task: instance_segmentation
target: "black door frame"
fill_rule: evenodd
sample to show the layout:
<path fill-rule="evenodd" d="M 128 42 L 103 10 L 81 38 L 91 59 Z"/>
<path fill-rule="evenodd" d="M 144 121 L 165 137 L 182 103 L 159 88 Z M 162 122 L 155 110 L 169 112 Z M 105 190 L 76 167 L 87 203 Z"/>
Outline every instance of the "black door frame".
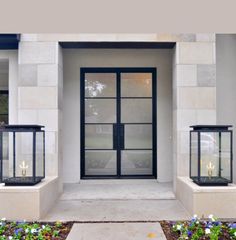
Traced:
<path fill-rule="evenodd" d="M 109 178 L 116 179 L 122 179 L 133 178 L 137 179 L 148 178 L 157 178 L 157 93 L 157 82 L 156 78 L 157 78 L 156 68 L 150 67 L 151 68 L 141 67 L 131 67 L 133 68 L 125 67 L 119 67 L 115 68 L 111 67 L 85 67 L 80 69 L 80 131 L 80 158 L 81 166 L 80 171 L 81 175 L 81 179 L 105 179 Z M 120 144 L 118 144 L 117 151 L 117 175 L 92 175 L 86 176 L 85 173 L 85 87 L 84 83 L 85 77 L 85 73 L 116 73 L 117 79 L 116 93 L 117 121 L 116 125 L 119 125 L 119 130 L 121 129 L 120 126 L 122 125 L 120 119 L 121 116 L 120 111 L 120 107 L 117 106 L 120 105 L 121 98 L 120 95 L 120 73 L 152 73 L 152 143 L 153 141 L 152 152 L 153 156 L 152 161 L 152 175 L 121 175 L 121 161 L 120 152 L 121 154 Z M 121 130 L 116 132 L 118 135 L 122 134 Z M 135 98 L 134 96 L 129 98 Z M 120 139 L 120 137 L 117 138 Z"/>

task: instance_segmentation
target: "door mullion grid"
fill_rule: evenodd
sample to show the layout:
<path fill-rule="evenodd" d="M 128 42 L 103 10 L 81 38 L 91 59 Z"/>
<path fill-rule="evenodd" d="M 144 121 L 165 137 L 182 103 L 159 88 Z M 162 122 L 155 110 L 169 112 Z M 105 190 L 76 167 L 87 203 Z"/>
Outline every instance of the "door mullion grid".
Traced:
<path fill-rule="evenodd" d="M 86 176 L 85 171 L 85 124 L 85 100 L 86 98 L 90 99 L 90 97 L 85 97 L 85 86 L 84 82 L 85 76 L 85 72 L 90 72 L 94 73 L 98 72 L 111 72 L 116 73 L 116 98 L 112 97 L 100 97 L 106 99 L 116 99 L 116 119 L 117 141 L 116 147 L 117 167 L 117 175 L 104 175 L 103 177 L 113 178 L 115 177 L 119 178 L 140 177 L 148 178 L 149 177 L 153 177 L 150 175 L 123 175 L 122 177 L 121 170 L 121 153 L 122 149 L 121 148 L 122 144 L 121 133 L 121 99 L 124 98 L 130 99 L 134 98 L 147 99 L 152 99 L 152 123 L 126 123 L 134 125 L 139 124 L 151 124 L 153 127 L 153 149 L 152 147 L 153 155 L 153 176 L 156 177 L 156 120 L 156 71 L 152 69 L 141 70 L 139 69 L 126 69 L 120 68 L 118 69 L 110 69 L 110 71 L 107 71 L 107 69 L 97 70 L 92 69 L 92 71 L 87 69 L 81 71 L 81 104 L 81 174 L 82 178 L 99 177 L 98 175 L 94 176 Z M 121 73 L 124 72 L 152 72 L 152 97 L 121 97 Z M 109 123 L 95 123 L 98 124 L 109 124 Z M 89 124 L 96 124 L 94 123 L 86 123 Z M 92 97 L 91 97 L 91 99 L 97 99 Z M 152 150 L 150 149 L 144 149 L 147 150 Z M 110 123 L 111 125 L 115 123 Z M 130 148 L 126 150 L 131 150 Z"/>

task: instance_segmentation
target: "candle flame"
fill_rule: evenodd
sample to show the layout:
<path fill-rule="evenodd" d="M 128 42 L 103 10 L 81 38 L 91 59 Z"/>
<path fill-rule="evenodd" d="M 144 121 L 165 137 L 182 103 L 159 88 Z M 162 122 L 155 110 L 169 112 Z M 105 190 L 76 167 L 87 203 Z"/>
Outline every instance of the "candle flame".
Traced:
<path fill-rule="evenodd" d="M 23 161 L 21 162 L 23 163 L 18 166 L 22 169 L 28 169 L 28 165 L 26 165 L 25 161 Z"/>
<path fill-rule="evenodd" d="M 213 165 L 211 161 L 210 161 L 208 165 L 207 164 L 207 169 L 210 170 L 214 170 L 215 166 Z"/>
<path fill-rule="evenodd" d="M 208 165 L 206 167 L 208 171 L 208 176 L 211 180 L 212 174 L 213 176 L 213 171 L 215 167 L 212 163 L 211 160 Z"/>

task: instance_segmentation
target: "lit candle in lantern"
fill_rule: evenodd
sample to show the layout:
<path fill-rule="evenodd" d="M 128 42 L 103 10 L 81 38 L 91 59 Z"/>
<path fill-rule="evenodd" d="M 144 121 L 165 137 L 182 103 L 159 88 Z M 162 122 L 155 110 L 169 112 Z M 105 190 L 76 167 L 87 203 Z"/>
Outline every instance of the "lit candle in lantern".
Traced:
<path fill-rule="evenodd" d="M 25 177 L 26 175 L 26 170 L 28 169 L 28 165 L 26 165 L 25 161 L 22 161 L 22 165 L 21 163 L 19 166 L 22 170 L 22 176 Z"/>
<path fill-rule="evenodd" d="M 206 165 L 208 172 L 208 177 L 211 178 L 213 174 L 213 171 L 215 167 L 212 163 L 211 160 L 207 166 Z"/>

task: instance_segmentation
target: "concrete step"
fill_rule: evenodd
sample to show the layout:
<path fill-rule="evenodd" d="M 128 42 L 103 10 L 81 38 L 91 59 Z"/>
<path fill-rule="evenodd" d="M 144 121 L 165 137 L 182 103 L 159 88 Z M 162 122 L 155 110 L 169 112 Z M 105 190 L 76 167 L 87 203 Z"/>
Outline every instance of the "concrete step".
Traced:
<path fill-rule="evenodd" d="M 188 219 L 191 217 L 178 200 L 78 200 L 72 201 L 58 201 L 54 208 L 50 211 L 46 217 L 41 220 L 48 221 L 55 221 L 59 220 L 70 221 L 84 221 L 88 222 L 99 221 L 149 221 L 172 220 L 179 220 Z"/>
<path fill-rule="evenodd" d="M 155 180 L 108 180 L 89 180 L 83 181 L 77 184 L 64 184 L 64 191 L 60 199 L 64 201 L 67 200 L 156 200 L 175 199 L 175 195 L 173 192 L 172 183 L 159 183 Z"/>

